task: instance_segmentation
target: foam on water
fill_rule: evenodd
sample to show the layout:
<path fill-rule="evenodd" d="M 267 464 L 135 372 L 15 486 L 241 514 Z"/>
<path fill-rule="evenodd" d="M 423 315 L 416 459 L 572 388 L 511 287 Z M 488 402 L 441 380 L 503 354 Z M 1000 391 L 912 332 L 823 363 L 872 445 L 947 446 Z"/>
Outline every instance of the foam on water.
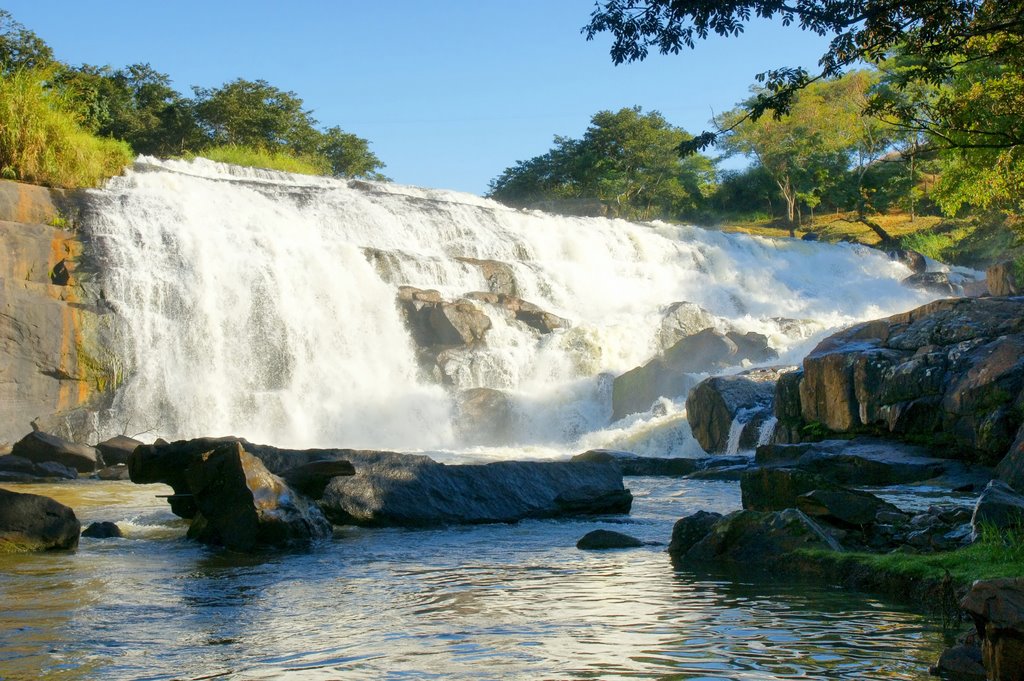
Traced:
<path fill-rule="evenodd" d="M 876 251 L 860 247 L 731 235 L 690 226 L 565 217 L 511 209 L 473 195 L 379 183 L 354 182 L 233 167 L 198 159 L 190 162 L 141 158 L 133 170 L 96 193 L 86 229 L 102 254 L 104 296 L 131 325 L 117 354 L 125 359 L 125 381 L 112 418 L 169 438 L 232 434 L 283 446 L 331 446 L 461 450 L 453 428 L 450 392 L 423 376 L 394 297 L 399 284 L 436 289 L 450 299 L 488 286 L 479 269 L 457 258 L 496 260 L 508 264 L 520 297 L 569 320 L 573 327 L 543 336 L 481 303 L 493 322 L 485 347 L 462 352 L 448 367 L 454 388 L 491 387 L 510 392 L 518 414 L 508 447 L 532 446 L 555 454 L 591 445 L 686 451 L 688 435 L 675 415 L 657 414 L 610 426 L 610 377 L 647 361 L 658 349 L 657 332 L 667 305 L 681 300 L 697 303 L 736 329 L 764 333 L 788 362 L 800 359 L 830 328 L 904 310 L 926 301 L 930 295 L 898 284 L 910 271 Z"/>

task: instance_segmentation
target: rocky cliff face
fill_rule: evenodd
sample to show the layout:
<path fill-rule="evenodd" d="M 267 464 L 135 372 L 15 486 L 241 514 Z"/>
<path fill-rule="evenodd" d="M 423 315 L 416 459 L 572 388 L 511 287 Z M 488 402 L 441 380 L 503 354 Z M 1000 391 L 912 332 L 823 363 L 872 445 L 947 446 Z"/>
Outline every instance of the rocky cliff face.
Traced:
<path fill-rule="evenodd" d="M 13 442 L 25 435 L 35 420 L 41 428 L 76 441 L 95 439 L 92 411 L 107 405 L 121 376 L 119 361 L 109 353 L 109 340 L 114 332 L 114 316 L 104 304 L 99 286 L 90 282 L 94 269 L 89 244 L 75 228 L 82 205 L 81 194 L 5 181 L 0 182 L 0 443 Z"/>

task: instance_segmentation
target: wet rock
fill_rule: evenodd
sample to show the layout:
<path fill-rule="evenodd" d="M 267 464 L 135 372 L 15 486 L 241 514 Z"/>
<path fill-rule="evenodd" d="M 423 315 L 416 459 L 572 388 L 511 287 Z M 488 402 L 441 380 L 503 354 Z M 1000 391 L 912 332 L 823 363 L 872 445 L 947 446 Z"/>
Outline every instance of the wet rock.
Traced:
<path fill-rule="evenodd" d="M 741 478 L 741 495 L 743 508 L 747 510 L 762 511 L 779 511 L 789 508 L 797 508 L 798 497 L 816 490 L 831 490 L 835 488 L 834 484 L 822 476 L 801 470 L 788 468 L 764 468 L 744 473 Z"/>
<path fill-rule="evenodd" d="M 663 351 L 668 349 L 681 340 L 710 328 L 716 328 L 721 322 L 716 316 L 694 303 L 683 301 L 671 304 L 664 311 L 662 320 L 657 332 L 657 338 L 658 348 Z"/>
<path fill-rule="evenodd" d="M 816 489 L 796 498 L 796 507 L 812 518 L 834 525 L 853 527 L 862 527 L 874 524 L 878 515 L 882 513 L 892 514 L 899 513 L 897 507 L 867 492 L 847 489 Z"/>
<path fill-rule="evenodd" d="M 999 479 L 1005 482 L 1018 492 L 1024 494 L 1024 425 L 1018 431 L 1014 442 L 1007 453 L 996 467 L 996 473 Z"/>
<path fill-rule="evenodd" d="M 674 524 L 668 549 L 669 553 L 675 560 L 688 551 L 698 542 L 708 535 L 712 528 L 723 516 L 718 513 L 701 510 L 679 520 Z"/>
<path fill-rule="evenodd" d="M 1017 269 L 1013 261 L 1004 261 L 990 266 L 986 271 L 986 281 L 988 290 L 992 296 L 1013 296 L 1020 295 L 1024 290 L 1022 283 L 1018 280 Z"/>
<path fill-rule="evenodd" d="M 621 533 L 602 529 L 598 529 L 590 532 L 583 536 L 576 544 L 577 549 L 584 550 L 602 550 L 611 549 L 634 548 L 643 546 L 643 542 L 635 537 Z"/>
<path fill-rule="evenodd" d="M 47 497 L 31 494 L 23 494 L 0 489 L 0 553 L 8 553 L 77 548 L 81 526 L 73 510 Z"/>
<path fill-rule="evenodd" d="M 547 334 L 559 329 L 569 328 L 571 324 L 568 320 L 546 311 L 534 304 L 516 297 L 498 293 L 473 292 L 466 295 L 467 299 L 486 303 L 502 309 L 514 319 L 525 324 L 542 334 Z"/>
<path fill-rule="evenodd" d="M 126 464 L 122 463 L 106 467 L 101 469 L 94 474 L 97 479 L 110 481 L 125 481 L 130 480 L 130 476 L 128 468 Z"/>
<path fill-rule="evenodd" d="M 500 390 L 480 387 L 461 391 L 457 394 L 454 421 L 455 429 L 461 441 L 468 444 L 498 444 L 510 441 L 515 423 L 515 407 L 510 395 Z"/>
<path fill-rule="evenodd" d="M 444 301 L 436 290 L 422 290 L 402 285 L 399 290 L 398 301 L 413 339 L 419 347 L 424 348 L 467 345 L 472 346 L 483 342 L 486 333 L 492 325 L 488 316 L 469 300 L 450 302 Z"/>
<path fill-rule="evenodd" d="M 863 437 L 850 440 L 830 440 L 792 445 L 775 444 L 758 447 L 754 459 L 760 464 L 782 465 L 819 474 L 840 485 L 855 485 L 876 486 L 920 482 L 964 471 L 965 466 L 959 462 L 931 457 L 926 448 L 874 438 Z"/>
<path fill-rule="evenodd" d="M 116 523 L 106 521 L 100 522 L 93 522 L 82 532 L 81 536 L 84 537 L 100 539 L 113 538 L 121 538 L 125 535 Z"/>
<path fill-rule="evenodd" d="M 791 508 L 781 511 L 768 513 L 749 510 L 736 511 L 724 517 L 714 525 L 710 533 L 691 547 L 683 556 L 684 562 L 703 563 L 758 569 L 769 569 L 775 560 L 787 558 L 798 549 L 843 550 L 838 542 L 816 523 L 800 511 Z"/>
<path fill-rule="evenodd" d="M 972 526 L 977 533 L 984 526 L 1000 529 L 1024 527 L 1024 496 L 1017 493 L 1007 484 L 998 480 L 992 480 L 978 498 L 971 521 Z"/>
<path fill-rule="evenodd" d="M 744 424 L 738 443 L 741 448 L 752 448 L 757 445 L 760 426 L 772 413 L 772 404 L 775 392 L 775 382 L 782 372 L 778 369 L 757 369 L 734 375 L 713 377 L 703 380 L 690 390 L 686 402 L 687 418 L 694 436 L 703 449 L 710 453 L 725 453 L 728 449 L 730 436 L 734 421 Z"/>
<path fill-rule="evenodd" d="M 802 417 L 799 387 L 804 374 L 802 368 L 794 371 L 782 373 L 775 384 L 775 393 L 773 399 L 773 409 L 777 422 L 772 442 L 777 443 L 800 443 L 804 438 L 803 430 L 806 425 Z"/>
<path fill-rule="evenodd" d="M 822 341 L 804 360 L 804 375 L 799 387 L 802 419 L 836 432 L 871 429 L 933 442 L 933 448 L 958 451 L 989 464 L 996 464 L 1009 448 L 1022 424 L 1021 396 L 1024 385 L 1024 298 L 942 299 L 906 313 L 853 326 Z"/>
<path fill-rule="evenodd" d="M 659 477 L 680 477 L 688 475 L 697 470 L 702 460 L 686 458 L 652 457 L 641 457 L 630 452 L 602 449 L 597 449 L 574 455 L 570 460 L 576 462 L 596 462 L 600 463 L 613 462 L 617 464 L 624 477 L 650 476 Z"/>
<path fill-rule="evenodd" d="M 79 476 L 76 470 L 57 462 L 49 461 L 37 463 L 20 456 L 10 455 L 0 456 L 0 481 L 15 482 L 28 482 L 51 479 L 75 479 Z"/>
<path fill-rule="evenodd" d="M 776 358 L 778 354 L 768 346 L 766 337 L 757 333 L 740 334 L 734 331 L 724 334 L 713 329 L 706 329 L 698 333 L 684 338 L 663 353 L 648 362 L 617 377 L 613 383 L 613 420 L 618 420 L 629 414 L 645 412 L 658 397 L 677 397 L 686 394 L 696 382 L 692 374 L 699 372 L 710 372 L 741 364 L 745 360 L 760 362 Z"/>
<path fill-rule="evenodd" d="M 467 257 L 456 257 L 455 260 L 476 267 L 484 278 L 491 293 L 501 294 L 517 298 L 520 294 L 516 279 L 514 269 L 509 263 L 493 260 L 479 259 Z"/>
<path fill-rule="evenodd" d="M 284 471 L 281 476 L 290 487 L 312 499 L 320 500 L 327 485 L 334 477 L 355 475 L 355 469 L 350 462 L 343 460 L 325 460 L 323 461 L 313 461 Z"/>
<path fill-rule="evenodd" d="M 890 259 L 901 263 L 908 267 L 914 274 L 923 273 L 927 268 L 927 262 L 925 256 L 918 252 L 911 249 L 894 249 L 887 252 Z"/>
<path fill-rule="evenodd" d="M 95 448 L 66 441 L 58 437 L 39 431 L 35 431 L 16 442 L 12 449 L 12 454 L 37 463 L 50 462 L 56 462 L 74 469 L 79 472 L 90 473 L 103 466 L 103 459 Z"/>
<path fill-rule="evenodd" d="M 232 550 L 245 552 L 264 547 L 277 547 L 310 542 L 330 535 L 331 527 L 315 504 L 292 491 L 282 479 L 269 472 L 259 459 L 247 453 L 239 442 L 224 444 L 204 454 L 187 468 L 185 475 L 198 512 L 189 529 L 188 536 L 204 543 L 222 545 Z"/>
<path fill-rule="evenodd" d="M 982 651 L 983 663 L 989 678 L 995 681 L 1024 681 L 1024 577 L 976 581 L 961 603 L 961 608 L 969 614 L 982 641 Z"/>
<path fill-rule="evenodd" d="M 906 286 L 922 289 L 945 296 L 958 296 L 963 294 L 963 287 L 956 283 L 952 282 L 947 274 L 943 272 L 919 272 L 908 277 L 901 282 Z"/>
<path fill-rule="evenodd" d="M 931 675 L 938 676 L 966 681 L 968 679 L 986 679 L 986 673 L 983 665 L 982 652 L 980 646 L 960 644 L 943 651 L 937 664 L 929 670 Z"/>
<path fill-rule="evenodd" d="M 137 446 L 144 444 L 140 441 L 123 435 L 118 435 L 96 445 L 102 456 L 104 463 L 110 466 L 118 464 L 127 464 L 128 458 Z"/>

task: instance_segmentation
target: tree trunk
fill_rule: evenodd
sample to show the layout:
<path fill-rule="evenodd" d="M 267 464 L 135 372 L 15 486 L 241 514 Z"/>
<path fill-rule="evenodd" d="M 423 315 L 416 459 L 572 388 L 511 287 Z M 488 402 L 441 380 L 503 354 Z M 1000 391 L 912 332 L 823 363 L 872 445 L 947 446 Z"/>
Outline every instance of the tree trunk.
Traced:
<path fill-rule="evenodd" d="M 796 225 L 796 192 L 792 189 L 788 176 L 780 180 L 776 180 L 779 187 L 783 198 L 786 204 L 787 216 L 787 222 L 789 229 L 790 237 L 796 237 L 795 229 Z"/>

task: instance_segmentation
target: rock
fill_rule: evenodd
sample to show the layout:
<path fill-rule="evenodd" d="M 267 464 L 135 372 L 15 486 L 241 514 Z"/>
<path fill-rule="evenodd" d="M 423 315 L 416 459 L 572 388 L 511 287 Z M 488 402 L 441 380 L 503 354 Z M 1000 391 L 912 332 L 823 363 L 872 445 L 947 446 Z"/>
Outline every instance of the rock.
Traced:
<path fill-rule="evenodd" d="M 810 517 L 835 525 L 861 528 L 875 523 L 879 513 L 899 513 L 897 507 L 867 492 L 847 489 L 816 489 L 796 498 L 796 507 Z"/>
<path fill-rule="evenodd" d="M 668 550 L 669 554 L 675 559 L 686 553 L 695 544 L 708 535 L 712 528 L 723 516 L 718 513 L 701 510 L 679 520 L 674 524 Z"/>
<path fill-rule="evenodd" d="M 996 473 L 999 479 L 1005 482 L 1018 492 L 1024 494 L 1024 425 L 1018 431 L 1014 442 L 1007 453 L 996 467 Z"/>
<path fill-rule="evenodd" d="M 819 474 L 840 485 L 867 485 L 876 486 L 920 482 L 944 476 L 954 476 L 966 468 L 959 462 L 931 457 L 926 448 L 875 438 L 863 437 L 850 440 L 831 440 L 793 445 L 767 445 L 757 448 L 755 456 L 756 462 L 763 465 L 782 465 Z"/>
<path fill-rule="evenodd" d="M 734 332 L 725 334 L 709 328 L 682 339 L 670 348 L 644 365 L 631 370 L 614 379 L 613 386 L 613 420 L 618 420 L 629 414 L 645 412 L 658 397 L 676 397 L 686 394 L 696 382 L 692 374 L 699 372 L 709 372 L 739 365 L 744 361 L 762 362 L 777 358 L 777 353 L 768 346 L 766 337 L 756 333 L 741 334 Z"/>
<path fill-rule="evenodd" d="M 98 451 L 94 447 L 72 443 L 52 435 L 37 431 L 27 435 L 16 443 L 12 449 L 12 454 L 23 457 L 37 463 L 53 461 L 75 469 L 79 472 L 90 473 L 103 466 L 103 461 Z"/>
<path fill-rule="evenodd" d="M 482 465 L 442 465 L 426 457 L 385 452 L 365 452 L 353 459 L 357 474 L 349 478 L 336 478 L 327 487 L 320 506 L 334 523 L 374 526 L 427 526 L 449 524 L 475 524 L 493 522 L 513 522 L 521 519 L 587 515 L 628 513 L 633 496 L 623 488 L 621 472 L 613 463 L 553 462 L 523 462 L 505 461 Z"/>
<path fill-rule="evenodd" d="M 515 405 L 509 394 L 499 390 L 481 387 L 460 391 L 456 397 L 456 406 L 453 420 L 455 429 L 461 441 L 466 444 L 497 444 L 511 441 L 516 419 Z"/>
<path fill-rule="evenodd" d="M 874 430 L 931 442 L 934 448 L 957 451 L 988 464 L 995 464 L 1007 452 L 1024 420 L 1024 305 L 1024 298 L 943 299 L 902 314 L 853 326 L 825 339 L 804 359 L 804 375 L 799 385 L 802 419 L 836 432 Z"/>
<path fill-rule="evenodd" d="M 486 333 L 491 327 L 491 321 L 478 307 L 468 300 L 447 302 L 442 299 L 439 292 L 432 290 L 422 290 L 403 285 L 399 290 L 398 300 L 400 308 L 405 316 L 407 325 L 416 344 L 422 348 L 468 345 L 476 345 L 482 342 Z"/>
<path fill-rule="evenodd" d="M 741 495 L 743 508 L 747 510 L 770 512 L 797 507 L 797 498 L 815 490 L 834 490 L 835 485 L 822 476 L 797 469 L 783 468 L 763 468 L 758 470 L 744 473 L 741 478 Z"/>
<path fill-rule="evenodd" d="M 727 453 L 734 420 L 744 425 L 738 444 L 742 448 L 752 448 L 758 444 L 759 427 L 771 414 L 776 381 L 781 373 L 776 369 L 756 369 L 735 375 L 711 377 L 702 381 L 690 390 L 686 402 L 687 418 L 694 436 L 703 449 L 709 453 Z"/>
<path fill-rule="evenodd" d="M 650 476 L 657 477 L 680 477 L 688 475 L 697 470 L 701 460 L 686 458 L 652 457 L 641 457 L 629 452 L 601 449 L 597 449 L 574 455 L 570 460 L 576 462 L 616 462 L 624 477 Z"/>
<path fill-rule="evenodd" d="M 991 527 L 999 530 L 1024 527 L 1024 496 L 1017 493 L 1007 484 L 998 480 L 993 480 L 988 485 L 977 500 L 971 520 L 973 528 L 976 534 L 984 527 Z"/>
<path fill-rule="evenodd" d="M 467 299 L 486 303 L 502 309 L 514 319 L 525 324 L 542 334 L 547 334 L 559 329 L 571 327 L 569 320 L 560 317 L 544 310 L 534 304 L 516 297 L 498 293 L 480 292 L 473 292 L 465 295 Z"/>
<path fill-rule="evenodd" d="M 981 648 L 976 645 L 969 645 L 959 644 L 943 651 L 937 664 L 930 669 L 930 675 L 956 679 L 986 679 L 986 673 L 983 665 Z"/>
<path fill-rule="evenodd" d="M 629 548 L 634 548 L 643 546 L 643 542 L 636 538 L 622 533 L 602 529 L 598 529 L 590 532 L 583 536 L 576 544 L 577 549 L 584 550 L 599 550 Z"/>
<path fill-rule="evenodd" d="M 1024 290 L 1017 274 L 1018 270 L 1014 261 L 1004 261 L 990 266 L 986 271 L 986 281 L 988 290 L 992 296 L 1013 296 L 1020 295 Z"/>
<path fill-rule="evenodd" d="M 62 464 L 51 461 L 36 463 L 20 456 L 10 455 L 0 456 L 0 480 L 11 482 L 30 482 L 39 480 L 58 479 L 75 479 L 79 476 L 77 471 Z"/>
<path fill-rule="evenodd" d="M 714 563 L 720 565 L 749 568 L 770 569 L 775 561 L 788 558 L 796 549 L 814 549 L 842 551 L 842 547 L 816 523 L 799 510 L 791 509 L 770 513 L 748 510 L 736 511 L 724 517 L 715 524 L 709 534 L 692 546 L 683 556 L 684 563 Z"/>
<path fill-rule="evenodd" d="M 800 238 L 804 241 L 814 242 L 819 241 L 820 237 L 819 233 L 811 232 L 805 232 Z"/>
<path fill-rule="evenodd" d="M 109 466 L 120 464 L 127 464 L 128 458 L 137 446 L 144 444 L 140 441 L 123 435 L 118 435 L 96 445 L 96 449 L 100 451 L 104 462 Z"/>
<path fill-rule="evenodd" d="M 456 256 L 454 260 L 476 267 L 484 278 L 490 292 L 517 298 L 520 294 L 513 267 L 507 263 L 499 261 Z"/>
<path fill-rule="evenodd" d="M 943 272 L 920 272 L 912 275 L 901 282 L 906 286 L 922 289 L 945 296 L 958 296 L 963 294 L 963 286 L 952 282 L 947 274 Z"/>
<path fill-rule="evenodd" d="M 81 536 L 85 537 L 101 539 L 112 538 L 121 538 L 125 536 L 117 524 L 107 521 L 101 522 L 93 522 L 82 532 Z"/>
<path fill-rule="evenodd" d="M 313 461 L 285 471 L 280 475 L 289 486 L 304 495 L 317 500 L 321 498 L 326 487 L 333 478 L 341 476 L 350 476 L 355 474 L 355 470 L 351 462 L 340 460 L 327 460 L 323 461 Z"/>
<path fill-rule="evenodd" d="M 803 428 L 805 424 L 802 416 L 799 387 L 803 377 L 803 369 L 798 369 L 794 371 L 782 373 L 775 384 L 775 392 L 773 400 L 773 409 L 777 422 L 772 442 L 777 443 L 799 443 L 803 438 Z"/>
<path fill-rule="evenodd" d="M 222 444 L 192 463 L 185 473 L 198 512 L 189 529 L 188 536 L 204 543 L 222 545 L 232 550 L 245 552 L 264 547 L 276 547 L 306 543 L 329 536 L 332 528 L 316 505 L 292 491 L 282 479 L 267 471 L 259 459 L 247 453 L 239 442 Z"/>
<path fill-rule="evenodd" d="M 982 652 L 983 662 L 989 678 L 995 681 L 1024 681 L 1024 578 L 1016 578 L 976 581 L 961 603 L 961 608 L 969 614 L 982 641 Z"/>
<path fill-rule="evenodd" d="M 94 474 L 97 479 L 110 481 L 127 481 L 131 479 L 127 465 L 122 463 L 106 467 L 101 469 Z"/>
<path fill-rule="evenodd" d="M 664 351 L 683 339 L 709 328 L 716 328 L 720 322 L 717 317 L 695 303 L 682 301 L 671 304 L 664 311 L 662 320 L 657 332 L 657 342 L 659 350 Z"/>
<path fill-rule="evenodd" d="M 890 259 L 901 263 L 908 267 L 913 273 L 917 274 L 925 272 L 927 268 L 927 262 L 925 256 L 918 252 L 910 249 L 894 249 L 887 252 Z"/>
<path fill-rule="evenodd" d="M 73 510 L 47 497 L 31 494 L 23 494 L 0 489 L 0 553 L 7 553 L 61 549 L 72 549 L 77 548 L 81 526 Z"/>

